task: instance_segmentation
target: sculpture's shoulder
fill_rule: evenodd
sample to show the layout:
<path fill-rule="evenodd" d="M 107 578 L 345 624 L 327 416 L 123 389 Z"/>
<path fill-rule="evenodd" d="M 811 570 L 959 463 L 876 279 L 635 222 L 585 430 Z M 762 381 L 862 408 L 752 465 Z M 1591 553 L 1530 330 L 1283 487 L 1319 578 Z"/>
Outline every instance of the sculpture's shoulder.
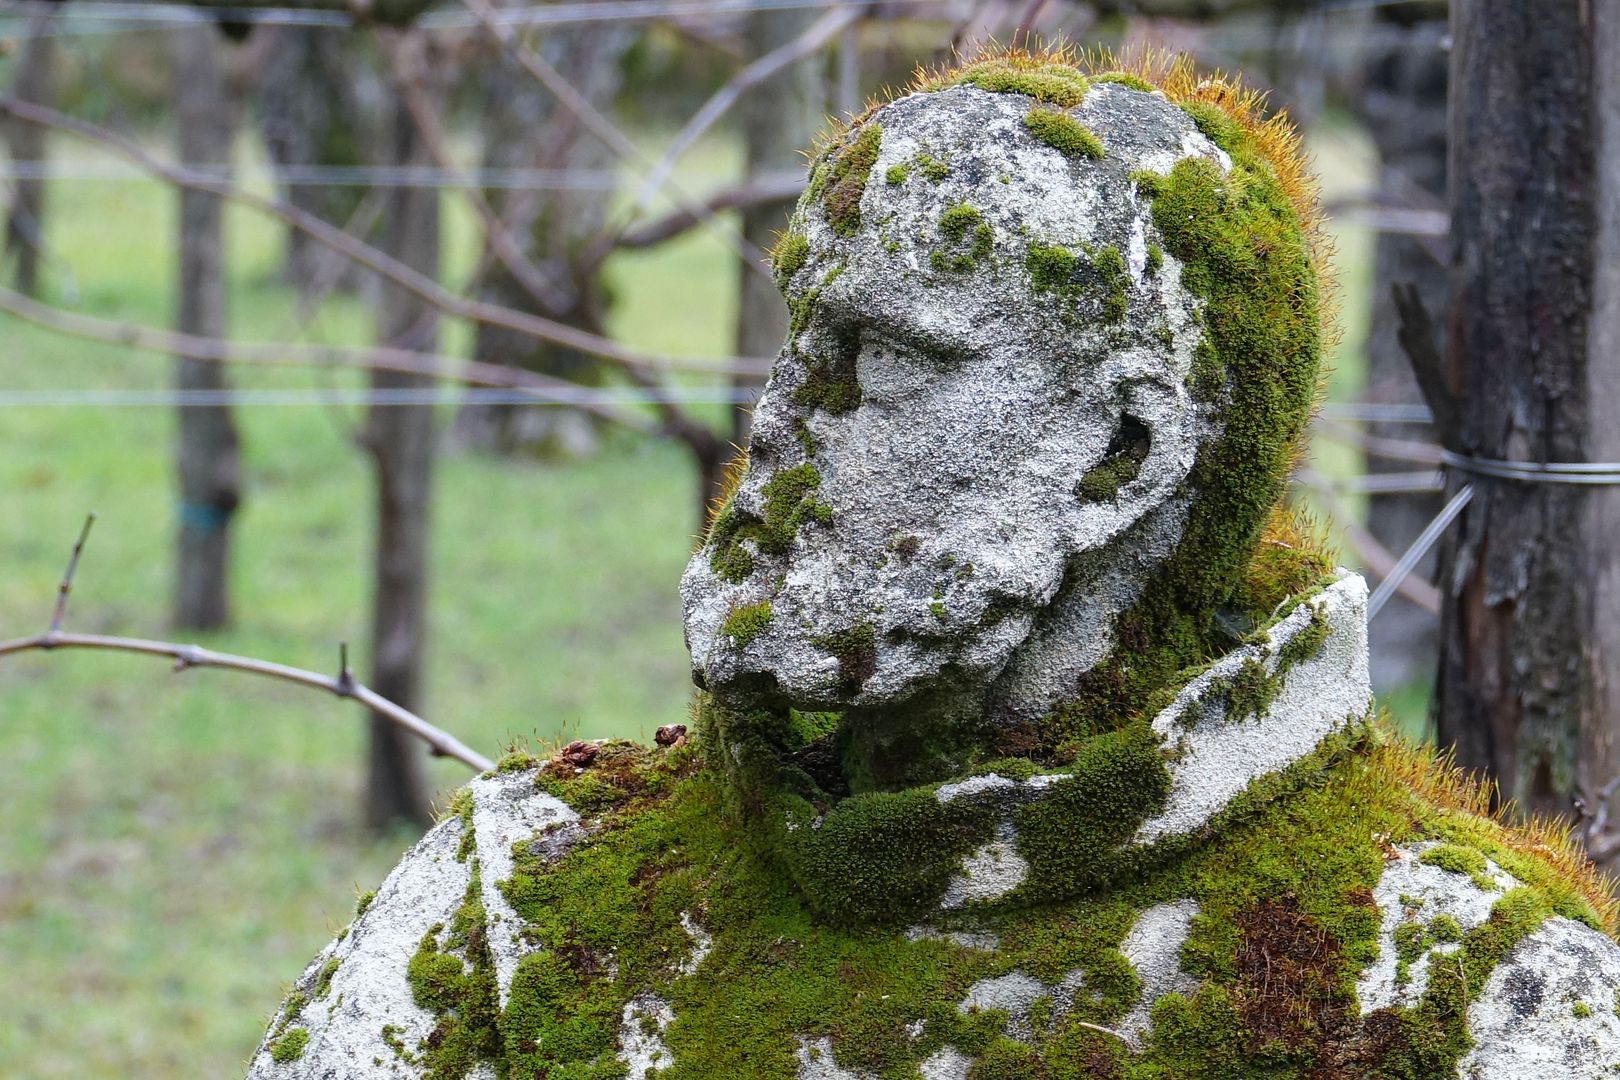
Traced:
<path fill-rule="evenodd" d="M 1601 929 L 1611 917 L 1607 897 L 1550 836 L 1517 835 L 1474 813 L 1475 795 L 1421 751 L 1368 736 L 1305 785 L 1187 854 L 1083 900 L 1004 911 L 956 911 L 919 923 L 844 928 L 816 920 L 736 821 L 749 812 L 688 746 L 656 750 L 612 743 L 481 777 L 456 797 L 452 813 L 406 856 L 349 928 L 312 962 L 273 1021 L 249 1077 L 643 1077 L 882 1078 L 1277 1076 L 1518 1078 L 1607 1076 L 1620 1060 L 1620 950 Z"/>

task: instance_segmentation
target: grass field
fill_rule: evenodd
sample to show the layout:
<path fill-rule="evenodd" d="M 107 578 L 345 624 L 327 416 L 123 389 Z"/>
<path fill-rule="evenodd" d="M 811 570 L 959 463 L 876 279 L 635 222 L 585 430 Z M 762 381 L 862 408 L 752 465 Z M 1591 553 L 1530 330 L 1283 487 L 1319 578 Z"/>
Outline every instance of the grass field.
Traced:
<path fill-rule="evenodd" d="M 293 688 L 213 671 L 171 676 L 160 663 L 136 657 L 68 654 L 18 657 L 0 664 L 0 948 L 8 1004 L 0 1012 L 0 1072 L 9 1078 L 237 1076 L 282 988 L 351 912 L 355 891 L 375 885 L 411 836 L 370 837 L 355 827 L 363 728 L 356 709 Z M 694 533 L 692 473 L 678 447 L 618 436 L 596 458 L 563 467 L 453 455 L 441 461 L 433 526 L 432 649 L 425 713 L 491 754 L 509 739 L 650 735 L 655 726 L 685 718 L 687 679 L 675 585 Z M 0 411 L 0 638 L 43 629 L 70 541 L 87 509 L 101 515 L 72 599 L 72 628 L 165 637 L 175 499 L 169 411 L 151 408 L 29 408 Z M 298 665 L 329 669 L 339 640 L 365 641 L 371 480 L 348 435 L 358 416 L 315 407 L 243 409 L 247 504 L 236 525 L 235 628 L 204 643 Z M 49 279 L 57 300 L 93 314 L 164 324 L 172 317 L 173 203 L 161 188 L 144 183 L 60 184 L 51 191 Z M 716 240 L 699 235 L 615 263 L 616 333 L 670 353 L 728 353 L 735 273 Z M 157 388 L 168 380 L 168 359 L 103 348 L 0 320 L 0 388 Z M 293 293 L 275 282 L 279 230 L 241 212 L 229 218 L 232 332 L 245 339 L 289 334 Z M 335 301 L 303 332 L 310 341 L 364 342 L 369 322 L 359 303 Z M 1342 236 L 1348 310 L 1355 310 L 1366 238 Z M 251 386 L 343 385 L 334 377 L 258 372 L 240 376 Z M 693 156 L 708 176 L 736 166 L 734 149 L 720 142 Z M 451 279 L 472 253 L 467 221 L 452 219 Z M 465 777 L 458 765 L 437 763 L 432 777 L 445 792 Z M 451 328 L 450 347 L 465 346 L 465 328 Z"/>

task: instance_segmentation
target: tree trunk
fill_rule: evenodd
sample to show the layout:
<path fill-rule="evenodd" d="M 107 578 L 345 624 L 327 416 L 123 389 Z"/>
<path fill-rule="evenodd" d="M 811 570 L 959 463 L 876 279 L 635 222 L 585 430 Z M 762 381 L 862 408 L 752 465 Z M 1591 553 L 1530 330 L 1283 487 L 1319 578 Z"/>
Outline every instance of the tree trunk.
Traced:
<path fill-rule="evenodd" d="M 180 406 L 178 413 L 178 465 L 180 500 L 173 620 L 178 628 L 205 630 L 225 626 L 230 616 L 228 581 L 231 521 L 240 501 L 239 441 L 232 411 L 227 406 Z M 229 161 L 236 105 L 227 88 L 222 53 L 229 47 L 213 27 L 202 25 L 175 30 L 175 99 L 179 159 L 184 164 L 211 165 Z M 225 337 L 226 271 L 221 198 L 204 192 L 184 190 L 179 193 L 179 264 L 177 330 L 214 339 Z M 225 365 L 181 357 L 177 362 L 177 384 L 181 391 L 215 391 L 229 388 Z"/>
<path fill-rule="evenodd" d="M 14 284 L 17 291 L 32 297 L 38 297 L 40 260 L 43 244 L 45 182 L 43 178 L 20 177 L 13 182 L 14 201 L 7 218 L 5 248 L 15 256 Z M 56 49 L 54 12 L 35 16 L 30 23 L 30 31 L 17 64 L 11 95 L 24 102 L 50 104 Z M 6 126 L 7 148 L 13 162 L 44 162 L 46 153 L 46 127 L 17 120 Z"/>
<path fill-rule="evenodd" d="M 372 163 L 380 150 L 382 118 L 386 93 L 375 73 L 365 36 L 334 32 L 327 27 L 271 27 L 277 37 L 267 55 L 259 96 L 260 127 L 270 162 L 283 178 L 284 198 L 297 208 L 343 228 L 360 210 L 369 188 L 356 183 L 311 184 L 297 181 L 296 169 L 309 166 L 352 168 Z M 287 282 L 304 286 L 330 278 L 334 287 L 355 288 L 366 278 L 364 270 L 295 229 L 287 230 L 282 275 Z M 357 228 L 362 239 L 375 240 L 376 229 Z"/>
<path fill-rule="evenodd" d="M 427 405 L 371 406 L 365 439 L 374 461 L 376 498 L 371 686 L 383 696 L 414 711 L 420 711 L 426 623 L 431 482 L 435 452 L 432 407 Z M 399 820 L 425 825 L 432 817 L 420 743 L 381 717 L 371 717 L 370 748 L 365 814 L 367 823 L 377 829 Z M 440 249 L 438 191 L 427 187 L 394 187 L 385 194 L 380 243 L 383 250 L 407 266 L 437 279 Z M 397 284 L 384 281 L 380 289 L 376 339 L 386 345 L 424 351 L 436 350 L 439 321 L 435 310 Z M 428 165 L 432 160 L 402 102 L 393 115 L 387 163 L 400 165 Z M 430 387 L 435 381 L 423 376 L 377 371 L 370 376 L 377 390 Z"/>
<path fill-rule="evenodd" d="M 607 304 L 598 266 L 586 267 L 580 255 L 604 227 L 613 191 L 605 189 L 489 190 L 486 196 L 525 256 L 557 291 L 552 303 L 543 303 L 507 267 L 495 262 L 478 285 L 483 300 L 538 314 L 600 334 Z M 486 169 L 543 168 L 610 174 L 616 161 L 608 148 L 501 49 L 485 58 L 480 113 Z M 578 457 L 594 450 L 597 426 L 591 417 L 572 408 L 469 404 L 459 410 L 454 431 L 458 444 L 507 454 L 521 450 L 551 456 Z M 544 55 L 588 101 L 606 112 L 622 84 L 622 59 L 635 38 L 629 26 L 611 21 L 548 32 L 538 45 Z M 588 386 L 602 382 L 602 366 L 587 355 L 499 327 L 481 326 L 476 330 L 475 359 L 540 372 Z"/>
<path fill-rule="evenodd" d="M 1352 92 L 1354 107 L 1379 154 L 1379 206 L 1423 209 L 1443 207 L 1446 194 L 1448 57 L 1442 42 L 1447 30 L 1443 11 L 1417 12 L 1425 20 L 1408 26 L 1405 7 L 1376 13 L 1368 23 L 1370 30 L 1402 30 L 1400 38 L 1371 37 L 1378 45 L 1359 59 L 1359 80 Z M 1384 231 L 1377 233 L 1366 346 L 1365 401 L 1389 405 L 1421 403 L 1422 398 L 1397 334 L 1398 320 L 1390 288 L 1394 283 L 1414 284 L 1428 312 L 1447 311 L 1449 296 L 1443 239 Z M 1393 690 L 1433 674 L 1437 647 L 1437 623 L 1433 615 L 1398 593 L 1370 628 L 1374 688 Z M 1437 494 L 1378 495 L 1368 501 L 1367 526 L 1375 538 L 1395 554 L 1405 551 L 1442 506 Z M 1374 436 L 1412 439 L 1423 430 L 1410 425 L 1373 422 L 1366 429 Z M 1406 471 L 1417 465 L 1369 456 L 1367 472 Z M 1434 560 L 1430 556 L 1414 572 L 1425 580 L 1433 580 Z"/>
<path fill-rule="evenodd" d="M 772 80 L 744 95 L 738 106 L 745 144 L 748 179 L 804 169 L 802 155 L 825 118 L 826 100 L 824 81 L 816 59 L 806 59 L 776 74 Z M 788 326 L 786 306 L 775 285 L 748 266 L 739 264 L 739 296 L 735 348 L 738 356 L 774 356 L 781 348 Z M 782 10 L 755 11 L 749 18 L 748 41 L 750 56 L 761 56 L 796 38 L 822 14 L 817 10 Z M 750 206 L 741 213 L 741 228 L 747 241 L 768 252 L 786 226 L 794 200 Z M 740 404 L 733 412 L 733 440 L 739 447 L 747 443 L 750 409 Z M 758 390 L 765 382 L 761 376 L 737 375 L 734 383 L 739 389 Z"/>
<path fill-rule="evenodd" d="M 1451 196 L 1453 301 L 1445 371 L 1429 372 L 1424 386 L 1439 414 L 1455 409 L 1456 421 L 1442 434 L 1453 449 L 1481 457 L 1533 462 L 1574 462 L 1620 458 L 1616 427 L 1620 323 L 1613 278 L 1620 251 L 1615 114 L 1616 13 L 1612 4 L 1527 5 L 1517 0 L 1458 0 L 1452 5 Z M 1476 497 L 1457 523 L 1443 569 L 1442 653 L 1434 705 L 1440 739 L 1455 744 L 1461 765 L 1493 771 L 1507 796 L 1529 811 L 1568 812 L 1579 790 L 1591 792 L 1619 772 L 1614 723 L 1620 715 L 1620 600 L 1613 546 L 1620 515 L 1620 489 L 1503 481 L 1454 470 L 1450 486 L 1473 483 Z"/>

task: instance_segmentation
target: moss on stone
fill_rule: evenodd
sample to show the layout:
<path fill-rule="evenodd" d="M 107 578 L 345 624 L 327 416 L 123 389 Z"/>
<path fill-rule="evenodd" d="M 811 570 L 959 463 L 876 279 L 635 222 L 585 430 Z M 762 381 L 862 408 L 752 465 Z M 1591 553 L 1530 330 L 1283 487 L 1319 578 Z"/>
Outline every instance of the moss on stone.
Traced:
<path fill-rule="evenodd" d="M 303 1055 L 310 1037 L 307 1029 L 300 1027 L 290 1029 L 270 1042 L 269 1050 L 272 1060 L 279 1064 L 286 1064 L 297 1060 Z"/>
<path fill-rule="evenodd" d="M 1451 872 L 1468 876 L 1478 888 L 1484 891 L 1495 891 L 1497 886 L 1487 871 L 1486 857 L 1477 850 L 1454 843 L 1446 843 L 1424 851 L 1420 857 L 1421 862 Z"/>
<path fill-rule="evenodd" d="M 744 648 L 762 633 L 769 625 L 772 615 L 772 606 L 769 600 L 740 606 L 729 612 L 722 625 L 722 632 L 732 639 L 734 645 L 738 648 Z"/>
<path fill-rule="evenodd" d="M 772 265 L 778 284 L 783 287 L 788 280 L 804 266 L 808 258 L 809 248 L 808 239 L 802 232 L 791 231 L 783 234 L 771 252 Z"/>
<path fill-rule="evenodd" d="M 1137 478 L 1140 470 L 1140 461 L 1126 456 L 1108 458 L 1098 465 L 1087 471 L 1076 486 L 1076 495 L 1089 502 L 1109 502 L 1117 498 L 1120 489 Z"/>
<path fill-rule="evenodd" d="M 1098 137 L 1082 124 L 1058 109 L 1034 107 L 1024 116 L 1023 124 L 1034 138 L 1070 158 L 1099 159 L 1105 157 L 1105 149 Z"/>
<path fill-rule="evenodd" d="M 905 162 L 892 165 L 886 170 L 885 177 L 886 183 L 891 186 L 897 186 L 903 184 L 909 177 L 912 167 L 911 163 Z"/>
<path fill-rule="evenodd" d="M 950 80 L 926 88 L 943 89 L 950 85 L 966 85 L 993 92 L 1021 94 L 1065 108 L 1076 106 L 1083 100 L 1089 84 L 1085 76 L 1070 64 L 1029 61 L 1013 56 L 1005 56 L 981 61 L 963 68 Z"/>
<path fill-rule="evenodd" d="M 1140 714 L 1150 698 L 1185 669 L 1221 652 L 1212 615 L 1238 591 L 1273 506 L 1278 502 L 1295 445 L 1308 415 L 1321 352 L 1315 273 L 1294 206 L 1274 174 L 1247 144 L 1239 144 L 1229 175 L 1207 158 L 1183 158 L 1167 176 L 1140 185 L 1153 197 L 1152 218 L 1166 249 L 1182 263 L 1182 283 L 1203 301 L 1204 362 L 1195 358 L 1195 393 L 1198 367 L 1218 367 L 1231 394 L 1223 436 L 1201 452 L 1188 479 L 1195 500 L 1183 542 L 1151 579 L 1137 603 L 1116 621 L 1116 654 L 1087 673 L 1074 702 L 1056 712 L 1042 725 L 1044 745 L 1054 749 L 1082 733 L 1117 726 Z"/>
<path fill-rule="evenodd" d="M 358 918 L 364 914 L 376 897 L 376 890 L 366 890 L 357 897 L 355 909 L 355 918 Z"/>
<path fill-rule="evenodd" d="M 328 959 L 317 974 L 314 990 L 314 998 L 321 999 L 326 997 L 330 991 L 331 983 L 337 971 L 341 965 L 341 960 L 335 956 Z"/>
<path fill-rule="evenodd" d="M 1101 279 L 1105 293 L 1103 305 L 1103 318 L 1105 322 L 1118 322 L 1123 320 L 1128 310 L 1128 292 L 1129 276 L 1124 258 L 1116 246 L 1106 245 L 1100 249 L 1092 260 L 1092 267 Z"/>
<path fill-rule="evenodd" d="M 1063 246 L 1036 244 L 1028 249 L 1025 259 L 1025 269 L 1029 273 L 1033 287 L 1038 291 L 1059 291 L 1069 287 L 1079 258 Z"/>
<path fill-rule="evenodd" d="M 841 631 L 813 639 L 813 645 L 838 659 L 841 686 L 848 693 L 856 693 L 876 669 L 876 643 L 874 627 L 869 623 L 861 623 Z"/>
<path fill-rule="evenodd" d="M 777 472 L 763 487 L 764 505 L 762 519 L 745 514 L 734 506 L 728 506 L 717 515 L 711 527 L 711 569 L 726 580 L 741 581 L 754 571 L 754 558 L 742 544 L 751 541 L 760 553 L 775 556 L 785 555 L 790 549 L 799 530 L 806 522 L 831 523 L 831 509 L 813 497 L 820 483 L 820 472 L 809 462 Z"/>
<path fill-rule="evenodd" d="M 861 223 L 860 203 L 872 168 L 877 159 L 881 140 L 881 128 L 877 123 L 867 122 L 821 166 L 825 173 L 812 180 L 812 184 L 817 190 L 827 221 L 838 235 L 848 237 L 857 234 Z"/>
<path fill-rule="evenodd" d="M 1164 260 L 1164 250 L 1157 243 L 1147 245 L 1145 268 L 1147 275 L 1156 275 L 1162 268 Z"/>
<path fill-rule="evenodd" d="M 931 154 L 925 153 L 920 153 L 915 160 L 917 168 L 927 180 L 936 184 L 947 178 L 951 171 L 949 165 L 941 159 Z"/>
<path fill-rule="evenodd" d="M 991 254 L 993 245 L 993 231 L 977 209 L 965 203 L 951 206 L 940 215 L 939 224 L 941 235 L 949 245 L 959 248 L 965 243 L 972 244 L 967 251 L 958 251 L 954 254 L 939 250 L 930 253 L 930 266 L 939 271 L 964 272 L 970 271 Z"/>
<path fill-rule="evenodd" d="M 1106 83 L 1122 85 L 1137 90 L 1145 92 L 1155 92 L 1158 88 L 1146 80 L 1136 75 L 1120 71 L 1108 71 L 1089 75 L 1090 80 L 1095 83 Z"/>

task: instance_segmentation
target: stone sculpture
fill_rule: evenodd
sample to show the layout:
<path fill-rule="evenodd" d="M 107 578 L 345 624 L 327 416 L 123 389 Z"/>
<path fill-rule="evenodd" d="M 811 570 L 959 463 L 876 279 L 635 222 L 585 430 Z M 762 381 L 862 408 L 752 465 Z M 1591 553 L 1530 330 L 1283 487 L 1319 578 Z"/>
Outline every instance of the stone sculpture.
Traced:
<path fill-rule="evenodd" d="M 297 982 L 254 1057 L 249 1077 L 739 1078 L 989 1080 L 1089 1077 L 1599 1077 L 1620 1068 L 1620 961 L 1613 899 L 1558 829 L 1511 830 L 1490 818 L 1481 790 L 1370 718 L 1363 586 L 1277 503 L 1315 392 L 1322 325 L 1315 215 L 1292 132 L 1240 91 L 1179 64 L 1081 68 L 1069 56 L 1005 53 L 935 77 L 853 123 L 823 149 L 774 265 L 792 312 L 791 333 L 755 415 L 749 459 L 681 583 L 696 683 L 693 732 L 660 731 L 659 746 L 576 744 L 544 761 L 516 752 L 471 785 Z"/>

